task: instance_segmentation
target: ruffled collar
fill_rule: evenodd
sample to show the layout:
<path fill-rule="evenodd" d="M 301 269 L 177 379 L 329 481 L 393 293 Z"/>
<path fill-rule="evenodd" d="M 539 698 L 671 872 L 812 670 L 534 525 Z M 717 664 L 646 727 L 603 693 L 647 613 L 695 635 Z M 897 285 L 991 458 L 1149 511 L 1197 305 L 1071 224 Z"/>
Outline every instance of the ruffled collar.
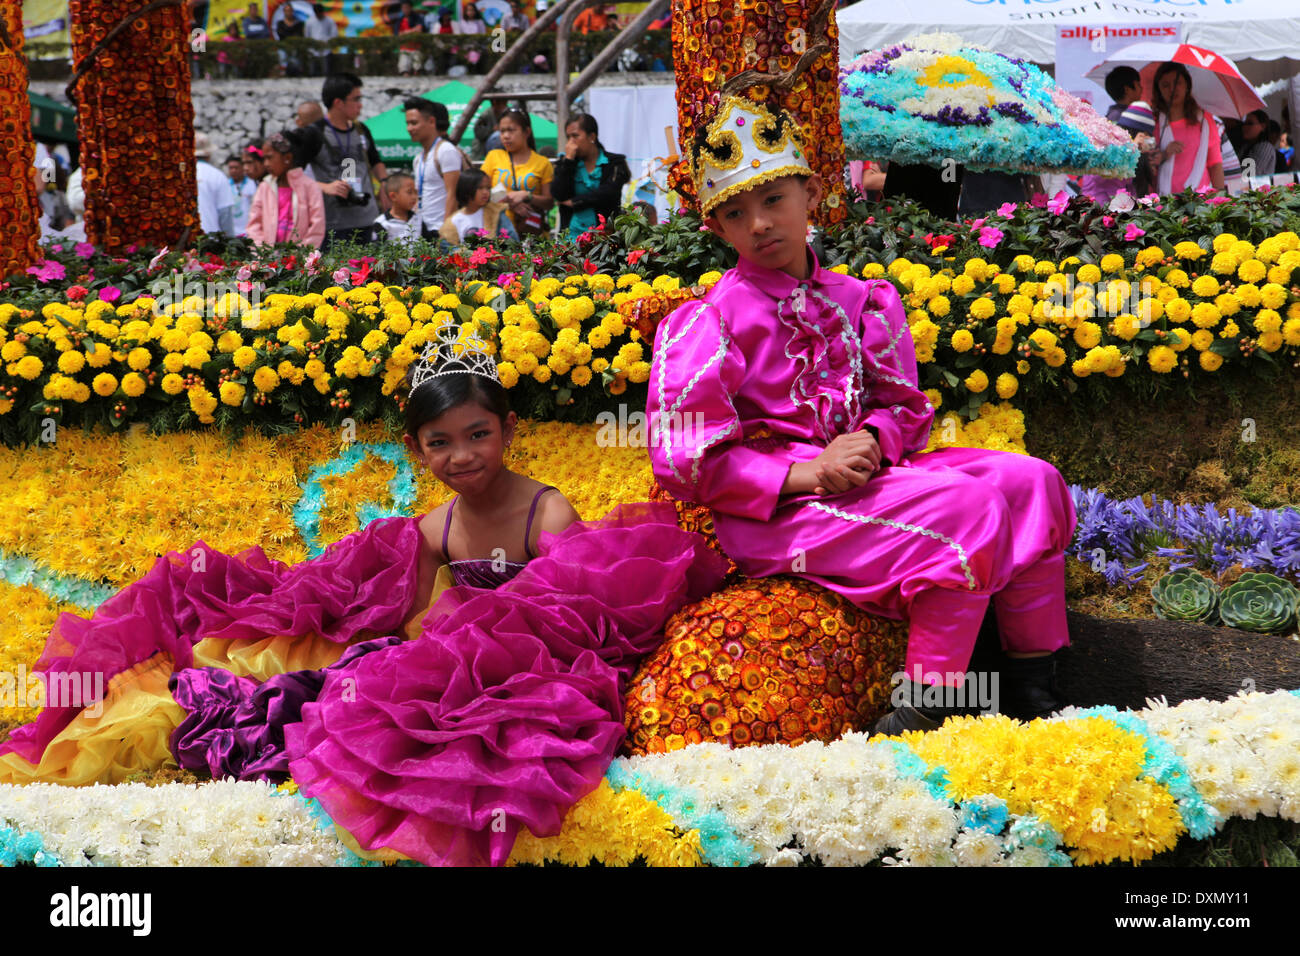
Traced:
<path fill-rule="evenodd" d="M 822 287 L 839 277 L 821 266 L 811 246 L 805 246 L 810 263 L 809 277 L 805 280 L 798 280 L 784 271 L 767 268 L 741 257 L 736 268 L 740 275 L 748 280 L 759 290 L 776 300 L 782 300 L 792 295 L 795 289 L 801 286 L 812 287 Z"/>

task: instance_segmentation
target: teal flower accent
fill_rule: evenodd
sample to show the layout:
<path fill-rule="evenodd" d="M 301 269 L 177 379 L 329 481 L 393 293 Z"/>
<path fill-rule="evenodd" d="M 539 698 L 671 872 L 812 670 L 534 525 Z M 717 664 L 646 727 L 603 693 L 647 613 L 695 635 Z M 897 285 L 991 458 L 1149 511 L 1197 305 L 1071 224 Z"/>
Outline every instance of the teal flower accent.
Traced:
<path fill-rule="evenodd" d="M 117 588 L 74 576 L 61 574 L 29 558 L 0 551 L 0 579 L 14 586 L 30 586 L 36 588 L 52 600 L 92 611 L 117 592 Z"/>
<path fill-rule="evenodd" d="M 393 508 L 386 508 L 376 502 L 364 502 L 356 512 L 362 529 L 375 519 L 392 517 L 409 516 L 416 497 L 416 476 L 404 446 L 396 442 L 352 444 L 331 461 L 312 469 L 303 486 L 303 494 L 293 510 L 294 521 L 311 557 L 317 557 L 325 551 L 320 539 L 319 515 L 324 505 L 323 479 L 346 474 L 356 469 L 368 454 L 393 463 L 397 473 L 387 486 L 393 503 Z"/>
<path fill-rule="evenodd" d="M 1141 737 L 1144 743 L 1144 763 L 1139 775 L 1166 787 L 1175 800 L 1181 819 L 1189 834 L 1196 839 L 1203 839 L 1213 834 L 1223 823 L 1222 817 L 1216 809 L 1208 804 L 1196 789 L 1186 765 L 1169 744 L 1152 732 L 1142 719 L 1131 711 L 1121 712 L 1109 704 L 1086 709 L 1073 715 L 1071 719 L 1098 717 L 1109 720 L 1124 729 Z"/>

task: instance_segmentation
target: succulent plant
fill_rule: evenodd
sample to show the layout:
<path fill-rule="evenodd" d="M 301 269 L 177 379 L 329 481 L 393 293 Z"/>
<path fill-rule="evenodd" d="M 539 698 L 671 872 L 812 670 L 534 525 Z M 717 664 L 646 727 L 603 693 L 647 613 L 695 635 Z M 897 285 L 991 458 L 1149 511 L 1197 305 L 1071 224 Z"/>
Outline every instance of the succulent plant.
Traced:
<path fill-rule="evenodd" d="M 1191 569 L 1180 569 L 1163 575 L 1151 588 L 1157 616 L 1165 620 L 1210 623 L 1214 621 L 1220 598 L 1219 589 L 1213 581 Z"/>
<path fill-rule="evenodd" d="M 1287 634 L 1296 628 L 1297 602 L 1300 598 L 1300 592 L 1288 581 L 1270 573 L 1248 572 L 1222 592 L 1220 600 L 1220 614 L 1225 625 L 1261 633 Z"/>

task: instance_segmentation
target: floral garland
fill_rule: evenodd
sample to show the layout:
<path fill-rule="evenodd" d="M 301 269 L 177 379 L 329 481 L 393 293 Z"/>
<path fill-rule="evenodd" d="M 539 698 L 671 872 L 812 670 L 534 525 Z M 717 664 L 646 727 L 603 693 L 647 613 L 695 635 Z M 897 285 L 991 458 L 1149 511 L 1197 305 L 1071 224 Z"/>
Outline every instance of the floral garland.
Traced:
<path fill-rule="evenodd" d="M 184 3 L 164 6 L 136 18 L 128 27 L 109 41 L 108 33 L 141 7 L 135 0 L 70 0 L 74 67 L 85 71 L 77 82 L 78 121 L 86 198 L 85 221 L 88 241 L 116 252 L 131 243 L 175 244 L 183 231 L 194 235 L 200 226 L 197 210 L 197 165 L 193 162 L 194 122 L 187 37 L 190 15 Z M 108 42 L 95 60 L 87 59 L 93 50 Z"/>
<path fill-rule="evenodd" d="M 699 744 L 668 754 L 614 760 L 603 784 L 572 808 L 558 836 L 519 838 L 510 862 L 624 865 L 641 858 L 653 865 L 795 865 L 812 859 L 828 865 L 1062 866 L 1145 860 L 1173 847 L 1181 837 L 1207 838 L 1231 817 L 1300 819 L 1300 691 L 1240 694 L 1226 701 L 1193 700 L 1171 707 L 1157 701 L 1137 713 L 1106 708 L 1068 709 L 1051 720 L 1022 724 L 1000 717 L 958 719 L 931 733 L 872 740 L 852 733 L 832 743 L 728 749 L 718 744 Z M 0 786 L 0 865 L 363 865 L 338 839 L 326 814 L 292 787 L 225 781 L 196 785 L 66 788 L 49 785 Z"/>
<path fill-rule="evenodd" d="M 0 10 L 0 113 L 5 119 L 6 148 L 0 160 L 0 233 L 5 239 L 0 256 L 0 277 L 24 270 L 40 259 L 40 208 L 32 175 L 34 150 L 29 99 L 27 95 L 28 79 L 27 63 L 23 55 L 24 36 L 21 4 L 5 4 Z"/>
<path fill-rule="evenodd" d="M 842 117 L 846 150 L 856 158 L 927 164 L 936 167 L 957 160 L 974 169 L 1044 170 L 1132 177 L 1139 151 L 1123 131 L 1097 115 L 1086 103 L 1057 88 L 1053 80 L 1032 64 L 976 46 L 964 45 L 955 35 L 931 34 L 861 56 L 841 71 Z"/>
<path fill-rule="evenodd" d="M 749 69 L 776 75 L 792 70 L 801 56 L 822 38 L 809 36 L 812 15 L 824 0 L 794 0 L 784 3 L 741 0 L 734 4 L 720 4 L 713 0 L 672 0 L 673 59 L 676 66 L 679 158 L 670 171 L 668 185 L 692 205 L 696 198 L 688 157 L 698 127 L 710 117 L 723 83 Z M 828 50 L 811 65 L 790 90 L 773 98 L 806 131 L 817 131 L 804 137 L 810 166 L 821 174 L 829 194 L 815 214 L 821 225 L 843 221 L 847 213 L 842 174 L 844 159 L 839 113 L 839 90 L 837 81 L 838 31 L 832 11 L 825 31 Z M 767 93 L 768 87 L 757 87 L 755 93 Z"/>

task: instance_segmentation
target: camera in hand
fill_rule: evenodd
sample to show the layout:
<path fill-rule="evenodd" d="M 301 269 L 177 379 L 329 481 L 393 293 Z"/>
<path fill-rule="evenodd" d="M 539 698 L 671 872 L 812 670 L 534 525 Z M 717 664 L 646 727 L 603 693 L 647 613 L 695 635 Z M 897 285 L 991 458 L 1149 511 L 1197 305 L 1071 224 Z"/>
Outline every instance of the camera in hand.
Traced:
<path fill-rule="evenodd" d="M 371 198 L 368 194 L 359 191 L 353 186 L 345 181 L 348 186 L 348 195 L 339 199 L 340 205 L 351 206 L 363 206 L 369 203 Z"/>

